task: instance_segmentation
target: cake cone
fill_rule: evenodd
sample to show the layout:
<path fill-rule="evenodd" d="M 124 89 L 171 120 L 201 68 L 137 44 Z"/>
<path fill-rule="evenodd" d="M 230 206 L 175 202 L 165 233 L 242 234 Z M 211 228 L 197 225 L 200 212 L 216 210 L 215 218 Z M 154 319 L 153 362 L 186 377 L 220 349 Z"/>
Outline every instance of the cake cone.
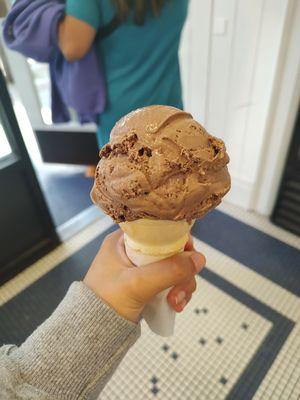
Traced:
<path fill-rule="evenodd" d="M 138 267 L 153 263 L 172 256 L 183 251 L 189 237 L 189 233 L 192 225 L 185 221 L 172 221 L 144 219 L 140 219 L 136 221 L 121 223 L 120 226 L 124 233 L 126 253 L 131 262 Z M 157 334 L 163 336 L 170 336 L 174 333 L 175 319 L 175 311 L 171 309 L 167 301 L 167 296 L 171 288 L 169 288 L 156 296 L 148 303 L 143 312 L 143 317 L 152 331 Z"/>

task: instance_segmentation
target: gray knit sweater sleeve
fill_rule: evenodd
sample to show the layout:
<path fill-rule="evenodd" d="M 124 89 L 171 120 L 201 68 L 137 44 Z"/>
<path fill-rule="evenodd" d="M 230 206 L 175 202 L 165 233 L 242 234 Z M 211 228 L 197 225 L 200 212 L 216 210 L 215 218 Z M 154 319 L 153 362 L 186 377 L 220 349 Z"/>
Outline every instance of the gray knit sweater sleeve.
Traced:
<path fill-rule="evenodd" d="M 64 400 L 89 399 L 96 399 L 110 377 L 126 353 L 140 335 L 140 326 L 126 320 L 113 311 L 82 283 L 74 282 L 65 297 L 54 312 L 19 348 L 15 346 L 5 346 L 0 349 L 0 399 Z"/>

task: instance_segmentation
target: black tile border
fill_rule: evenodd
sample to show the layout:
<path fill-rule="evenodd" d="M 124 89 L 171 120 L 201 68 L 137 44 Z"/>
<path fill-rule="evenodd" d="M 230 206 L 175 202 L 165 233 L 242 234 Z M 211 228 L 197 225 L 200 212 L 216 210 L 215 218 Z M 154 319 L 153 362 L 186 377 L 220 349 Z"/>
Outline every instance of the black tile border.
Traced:
<path fill-rule="evenodd" d="M 260 345 L 250 361 L 238 379 L 228 395 L 226 396 L 226 400 L 251 400 L 268 372 L 288 337 L 295 326 L 295 322 L 289 319 L 283 315 L 237 287 L 217 274 L 207 268 L 199 275 L 213 285 L 229 295 L 261 316 L 272 323 L 272 327 L 269 332 Z"/>
<path fill-rule="evenodd" d="M 205 243 L 222 253 L 242 264 L 244 268 L 249 268 L 297 296 L 300 296 L 300 271 L 299 267 L 300 263 L 300 251 L 282 241 L 229 215 L 218 210 L 214 210 L 213 212 L 209 213 L 201 220 L 197 220 L 192 230 L 193 235 Z"/>

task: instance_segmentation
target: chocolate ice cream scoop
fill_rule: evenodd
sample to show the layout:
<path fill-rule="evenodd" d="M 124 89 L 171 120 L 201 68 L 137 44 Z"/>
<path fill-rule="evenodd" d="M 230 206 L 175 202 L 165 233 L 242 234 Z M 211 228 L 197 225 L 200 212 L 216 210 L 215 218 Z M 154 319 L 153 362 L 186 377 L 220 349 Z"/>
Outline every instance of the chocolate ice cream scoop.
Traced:
<path fill-rule="evenodd" d="M 122 118 L 112 129 L 110 142 L 100 150 L 101 159 L 97 167 L 94 186 L 91 195 L 94 202 L 99 206 L 118 223 L 145 218 L 164 220 L 185 220 L 189 221 L 199 218 L 218 205 L 225 194 L 229 191 L 231 182 L 227 167 L 229 159 L 224 142 L 212 136 L 188 113 L 173 107 L 157 105 L 143 108 L 134 111 Z"/>

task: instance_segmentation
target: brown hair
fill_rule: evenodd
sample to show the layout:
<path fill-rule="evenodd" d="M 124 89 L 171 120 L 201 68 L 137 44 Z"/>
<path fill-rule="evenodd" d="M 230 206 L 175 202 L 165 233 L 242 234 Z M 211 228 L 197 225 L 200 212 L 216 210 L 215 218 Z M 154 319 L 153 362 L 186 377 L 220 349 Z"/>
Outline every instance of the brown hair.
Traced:
<path fill-rule="evenodd" d="M 158 17 L 163 6 L 166 0 L 112 0 L 115 7 L 118 15 L 121 21 L 125 21 L 127 18 L 130 11 L 134 10 L 135 14 L 134 15 L 134 19 L 136 24 L 141 25 L 144 23 L 146 12 L 150 9 L 156 17 Z"/>

